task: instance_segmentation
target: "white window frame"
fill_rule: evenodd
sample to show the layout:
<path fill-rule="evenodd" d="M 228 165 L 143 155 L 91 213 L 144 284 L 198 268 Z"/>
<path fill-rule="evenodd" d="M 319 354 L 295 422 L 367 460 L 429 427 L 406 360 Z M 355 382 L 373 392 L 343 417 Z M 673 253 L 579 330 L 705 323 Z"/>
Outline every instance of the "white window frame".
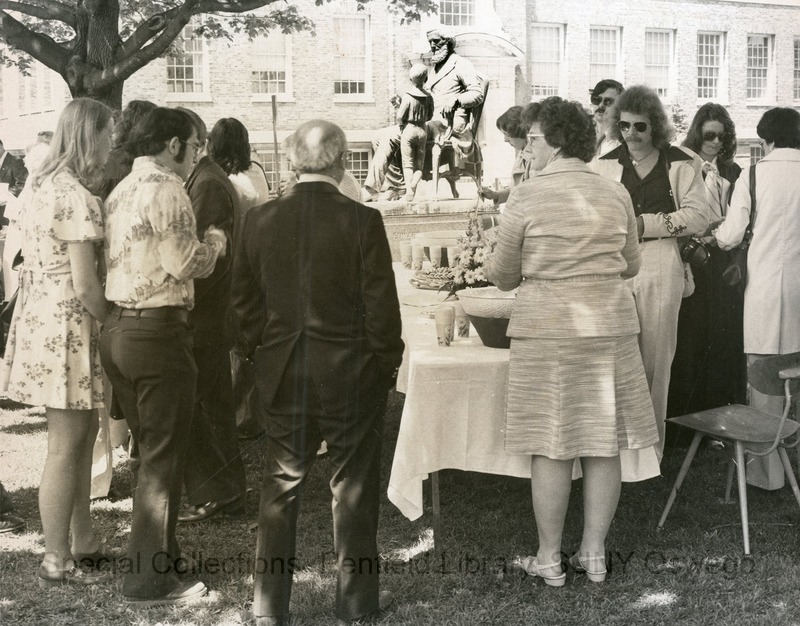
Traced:
<path fill-rule="evenodd" d="M 440 24 L 447 26 L 457 27 L 476 26 L 477 3 L 487 1 L 485 0 L 438 0 L 439 9 L 438 14 Z M 452 9 L 458 9 L 454 12 Z"/>
<path fill-rule="evenodd" d="M 565 24 L 536 22 L 531 25 L 530 37 L 531 41 L 530 48 L 530 72 L 531 98 L 535 99 L 555 95 L 560 95 L 564 92 L 565 56 Z M 537 59 L 536 55 L 539 51 L 536 47 L 534 33 L 538 29 L 555 31 L 557 38 L 557 59 Z M 536 84 L 537 66 L 555 66 L 555 84 Z M 552 54 L 553 50 L 543 51 L 547 54 Z M 546 93 L 554 88 L 555 93 Z"/>
<path fill-rule="evenodd" d="M 719 31 L 698 31 L 696 40 L 697 52 L 696 58 L 697 78 L 696 87 L 695 91 L 697 102 L 701 104 L 708 102 L 727 103 L 729 99 L 728 94 L 728 67 L 727 36 L 725 32 Z M 711 68 L 716 67 L 718 73 L 717 80 L 716 93 L 710 96 L 703 96 L 699 95 L 701 78 L 700 73 L 700 59 L 701 55 L 700 46 L 700 36 L 707 37 L 716 37 L 718 46 L 718 66 L 706 65 L 701 66 L 704 68 Z"/>
<path fill-rule="evenodd" d="M 369 170 L 369 165 L 372 157 L 371 150 L 363 144 L 352 144 L 349 148 L 347 167 L 362 186 Z M 353 157 L 358 154 L 358 163 L 363 164 L 364 168 L 353 168 Z"/>
<path fill-rule="evenodd" d="M 796 107 L 798 102 L 800 102 L 800 36 L 795 36 L 793 40 L 793 99 Z"/>
<path fill-rule="evenodd" d="M 291 35 L 281 33 L 276 31 L 275 33 L 270 33 L 269 37 L 277 35 L 282 36 L 284 41 L 285 70 L 285 92 L 281 93 L 275 93 L 277 101 L 286 102 L 290 102 L 294 101 L 293 81 L 293 41 Z M 252 58 L 250 87 L 251 91 L 251 102 L 266 102 L 271 101 L 272 92 L 257 92 L 253 91 L 253 83 L 252 72 L 261 71 L 257 65 L 258 58 L 262 56 L 266 56 L 266 53 L 259 44 L 257 40 L 251 43 Z"/>
<path fill-rule="evenodd" d="M 194 28 L 197 28 L 200 24 L 200 20 L 198 16 L 193 16 L 189 23 L 188 22 L 182 31 L 178 42 L 176 39 L 176 45 L 182 45 L 185 52 L 185 41 L 198 41 L 200 44 L 200 67 L 193 66 L 194 71 L 200 71 L 202 86 L 202 91 L 183 92 L 169 91 L 170 85 L 170 80 L 167 74 L 165 100 L 168 102 L 211 102 L 210 79 L 210 72 L 208 42 L 204 37 L 195 37 L 193 33 Z M 169 54 L 166 59 L 165 72 L 168 74 L 171 56 Z M 192 36 L 187 40 L 184 36 L 187 28 L 192 28 Z M 191 54 L 195 54 L 194 50 Z"/>
<path fill-rule="evenodd" d="M 751 105 L 775 104 L 776 99 L 775 51 L 775 35 L 764 33 L 747 33 L 747 39 L 746 74 L 745 72 L 746 82 L 745 88 L 746 104 Z M 750 75 L 751 69 L 762 69 L 760 68 L 751 68 L 750 45 L 750 40 L 755 37 L 766 38 L 767 44 L 767 65 L 765 79 L 765 85 L 763 95 L 756 97 L 749 97 L 749 91 Z"/>
<path fill-rule="evenodd" d="M 645 66 L 644 70 L 645 74 L 645 84 L 647 84 L 657 92 L 664 103 L 669 103 L 673 101 L 676 90 L 675 79 L 676 74 L 675 67 L 675 31 L 671 29 L 663 29 L 649 28 L 645 30 Z M 667 52 L 667 62 L 665 66 L 663 63 L 648 63 L 648 35 L 666 35 L 668 49 Z M 662 71 L 666 68 L 666 86 L 651 84 L 648 73 L 651 71 Z M 659 93 L 663 89 L 666 93 Z"/>
<path fill-rule="evenodd" d="M 608 26 L 592 25 L 589 30 L 589 53 L 588 57 L 589 65 L 589 84 L 593 85 L 601 80 L 610 78 L 622 82 L 622 27 Z M 597 32 L 603 32 L 614 33 L 615 37 L 615 44 L 613 52 L 614 56 L 614 63 L 598 63 L 594 57 L 596 51 L 594 49 L 595 40 L 593 35 Z M 594 68 L 608 66 L 614 69 L 600 72 Z"/>
<path fill-rule="evenodd" d="M 357 14 L 351 13 L 338 13 L 333 16 L 334 48 L 333 62 L 334 74 L 334 83 L 339 79 L 337 65 L 341 57 L 338 53 L 338 38 L 336 34 L 336 20 L 362 20 L 364 24 L 364 80 L 365 84 L 364 93 L 352 93 L 348 94 L 336 93 L 334 87 L 333 102 L 373 102 L 372 51 L 371 22 L 370 15 L 362 13 Z"/>

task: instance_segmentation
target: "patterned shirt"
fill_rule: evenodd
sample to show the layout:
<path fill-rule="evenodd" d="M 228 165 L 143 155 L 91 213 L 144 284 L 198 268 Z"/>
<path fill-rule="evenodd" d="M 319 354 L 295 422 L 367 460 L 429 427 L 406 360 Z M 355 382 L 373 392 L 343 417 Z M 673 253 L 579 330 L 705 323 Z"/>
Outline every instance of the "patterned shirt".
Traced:
<path fill-rule="evenodd" d="M 105 229 L 105 254 L 107 266 L 106 299 L 123 307 L 139 309 L 172 306 L 190 309 L 194 306 L 194 289 L 192 279 L 206 277 L 212 272 L 220 250 L 216 245 L 199 241 L 196 234 L 196 223 L 190 200 L 178 175 L 152 157 L 137 157 L 130 173 L 111 193 L 106 203 Z"/>

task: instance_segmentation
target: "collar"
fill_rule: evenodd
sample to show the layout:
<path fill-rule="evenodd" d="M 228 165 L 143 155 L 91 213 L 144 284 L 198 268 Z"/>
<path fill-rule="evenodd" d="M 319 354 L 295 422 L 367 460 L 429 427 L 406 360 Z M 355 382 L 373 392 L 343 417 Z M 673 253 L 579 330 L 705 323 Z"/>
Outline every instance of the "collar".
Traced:
<path fill-rule="evenodd" d="M 1 168 L 4 163 L 4 161 L 5 161 L 8 154 L 8 151 L 5 151 L 0 157 L 0 166 Z"/>
<path fill-rule="evenodd" d="M 298 183 L 305 183 L 320 182 L 327 183 L 333 186 L 338 190 L 338 185 L 337 181 L 333 178 L 325 175 L 312 173 L 301 173 L 298 179 Z"/>
<path fill-rule="evenodd" d="M 460 57 L 454 52 L 452 52 L 442 65 L 438 71 L 434 71 L 427 82 L 426 87 L 430 89 L 455 67 L 456 62 Z"/>
<path fill-rule="evenodd" d="M 788 148 L 775 148 L 768 154 L 761 159 L 761 161 L 800 161 L 800 149 Z"/>
<path fill-rule="evenodd" d="M 573 157 L 559 157 L 549 163 L 541 170 L 537 173 L 536 177 L 538 177 L 566 172 L 578 172 L 583 171 L 590 174 L 599 175 L 588 164 L 577 158 Z"/>
<path fill-rule="evenodd" d="M 669 163 L 680 161 L 693 161 L 693 154 L 680 147 L 672 145 L 668 145 L 666 149 L 660 152 L 665 152 Z M 627 157 L 628 153 L 627 145 L 623 142 L 620 146 L 600 157 L 600 160 L 616 160 L 622 163 L 623 159 Z"/>
<path fill-rule="evenodd" d="M 185 185 L 183 179 L 173 170 L 160 162 L 153 156 L 141 156 L 134 159 L 132 166 L 132 171 L 141 169 L 150 168 L 155 169 L 164 174 L 174 178 L 181 186 Z"/>

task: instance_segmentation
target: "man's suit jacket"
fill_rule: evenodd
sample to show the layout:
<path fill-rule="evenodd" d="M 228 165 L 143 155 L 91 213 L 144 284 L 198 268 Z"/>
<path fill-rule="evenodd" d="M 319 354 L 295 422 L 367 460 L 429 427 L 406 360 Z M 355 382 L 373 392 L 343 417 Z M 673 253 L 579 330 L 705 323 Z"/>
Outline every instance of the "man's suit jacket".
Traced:
<path fill-rule="evenodd" d="M 16 198 L 20 194 L 25 184 L 28 174 L 27 170 L 22 159 L 16 157 L 9 153 L 7 153 L 3 162 L 0 168 L 0 183 L 7 183 L 9 186 L 9 190 Z"/>
<path fill-rule="evenodd" d="M 237 349 L 255 360 L 261 401 L 268 411 L 283 381 L 299 381 L 314 389 L 325 411 L 335 414 L 352 408 L 370 388 L 385 390 L 402 359 L 401 321 L 389 246 L 380 213 L 342 195 L 334 186 L 326 182 L 300 182 L 279 198 L 251 210 L 246 214 L 241 244 L 236 246 L 233 273 L 232 300 L 239 331 Z"/>
<path fill-rule="evenodd" d="M 198 345 L 223 343 L 231 345 L 233 332 L 230 305 L 230 290 L 233 242 L 234 218 L 238 211 L 238 197 L 232 184 L 223 170 L 209 156 L 204 156 L 197 164 L 184 186 L 190 197 L 196 220 L 198 237 L 202 240 L 208 227 L 213 225 L 225 231 L 228 241 L 225 257 L 219 258 L 211 275 L 194 281 L 195 293 L 195 305 L 190 314 L 190 321 L 194 327 L 194 344 Z"/>
<path fill-rule="evenodd" d="M 484 99 L 484 78 L 478 74 L 471 61 L 452 52 L 440 67 L 430 73 L 425 87 L 434 97 L 434 118 L 438 115 L 443 106 L 457 100 L 458 106 L 454 113 L 455 120 L 453 124 L 454 129 L 460 130 L 464 128 L 468 121 L 468 110 L 482 103 Z"/>

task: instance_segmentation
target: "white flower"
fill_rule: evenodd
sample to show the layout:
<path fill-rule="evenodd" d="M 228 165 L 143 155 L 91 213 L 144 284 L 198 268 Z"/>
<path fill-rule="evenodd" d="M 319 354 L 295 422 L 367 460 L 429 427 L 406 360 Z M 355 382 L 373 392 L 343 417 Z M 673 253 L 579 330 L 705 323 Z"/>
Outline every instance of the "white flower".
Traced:
<path fill-rule="evenodd" d="M 477 282 L 485 281 L 486 277 L 483 270 L 483 267 L 478 267 L 474 272 L 474 277 Z"/>
<path fill-rule="evenodd" d="M 481 246 L 476 248 L 474 254 L 474 259 L 477 264 L 481 264 L 485 262 L 487 253 L 488 255 L 488 250 L 486 246 Z"/>
<path fill-rule="evenodd" d="M 466 283 L 470 285 L 475 283 L 476 282 L 475 271 L 473 270 L 467 270 L 464 275 L 464 280 L 465 278 Z"/>

